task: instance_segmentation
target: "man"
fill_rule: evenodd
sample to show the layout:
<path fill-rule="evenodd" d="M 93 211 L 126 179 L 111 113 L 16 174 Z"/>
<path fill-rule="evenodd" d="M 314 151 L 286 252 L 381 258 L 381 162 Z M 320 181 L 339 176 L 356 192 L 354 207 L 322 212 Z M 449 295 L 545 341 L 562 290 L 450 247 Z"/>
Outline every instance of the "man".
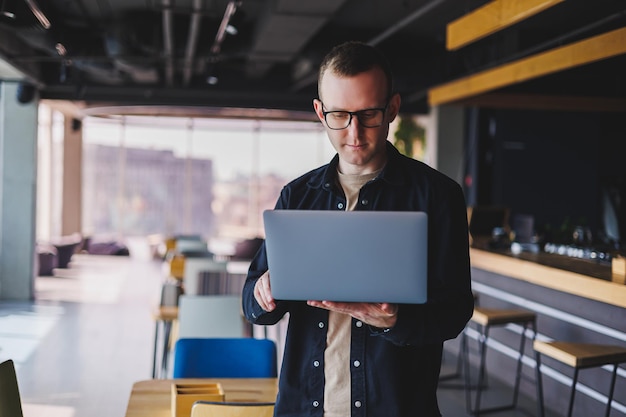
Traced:
<path fill-rule="evenodd" d="M 313 101 L 315 111 L 337 153 L 331 162 L 285 185 L 275 209 L 422 211 L 428 212 L 428 302 L 422 305 L 378 303 L 341 303 L 321 300 L 304 302 L 273 300 L 264 245 L 252 261 L 243 291 L 243 309 L 248 321 L 263 325 L 275 324 L 288 312 L 289 320 L 275 412 L 277 416 L 397 416 L 430 417 L 440 416 L 436 395 L 443 343 L 459 334 L 471 316 L 473 303 L 470 281 L 466 208 L 463 194 L 458 183 L 420 162 L 403 156 L 387 141 L 389 126 L 400 109 L 400 96 L 393 93 L 391 72 L 385 58 L 374 48 L 360 42 L 349 42 L 336 47 L 324 58 L 319 71 L 318 90 L 319 98 Z"/>

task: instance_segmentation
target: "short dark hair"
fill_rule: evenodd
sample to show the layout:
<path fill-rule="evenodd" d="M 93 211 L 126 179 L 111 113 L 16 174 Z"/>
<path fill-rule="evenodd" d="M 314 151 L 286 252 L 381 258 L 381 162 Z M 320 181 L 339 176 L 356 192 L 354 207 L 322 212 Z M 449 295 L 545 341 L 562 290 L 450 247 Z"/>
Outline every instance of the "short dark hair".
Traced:
<path fill-rule="evenodd" d="M 393 76 L 389 62 L 383 54 L 373 46 L 357 41 L 348 41 L 334 47 L 323 59 L 320 65 L 318 76 L 318 96 L 321 91 L 321 85 L 322 79 L 326 71 L 331 71 L 340 76 L 353 76 L 370 70 L 373 68 L 378 67 L 382 69 L 387 80 L 387 97 L 391 97 L 393 93 Z"/>

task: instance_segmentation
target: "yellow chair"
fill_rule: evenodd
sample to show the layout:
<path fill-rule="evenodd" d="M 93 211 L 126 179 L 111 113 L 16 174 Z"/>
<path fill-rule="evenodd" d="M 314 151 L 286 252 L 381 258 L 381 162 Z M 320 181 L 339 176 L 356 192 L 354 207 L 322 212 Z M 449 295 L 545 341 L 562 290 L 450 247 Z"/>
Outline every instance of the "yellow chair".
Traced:
<path fill-rule="evenodd" d="M 241 402 L 220 402 L 198 401 L 192 406 L 191 417 L 272 417 L 274 412 L 274 403 L 256 402 L 257 403 Z"/>

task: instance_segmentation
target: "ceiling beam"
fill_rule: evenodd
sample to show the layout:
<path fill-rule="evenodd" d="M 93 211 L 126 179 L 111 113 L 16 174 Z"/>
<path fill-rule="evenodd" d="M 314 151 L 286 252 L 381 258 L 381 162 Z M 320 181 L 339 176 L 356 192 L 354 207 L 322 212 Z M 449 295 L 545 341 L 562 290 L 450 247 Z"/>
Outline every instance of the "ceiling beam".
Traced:
<path fill-rule="evenodd" d="M 577 111 L 592 112 L 626 112 L 626 98 L 592 97 L 564 95 L 530 94 L 522 93 L 488 93 L 481 95 L 475 96 L 456 102 L 456 104 L 486 108 L 515 109 L 538 110 Z"/>
<path fill-rule="evenodd" d="M 500 0 L 495 0 L 483 6 L 448 24 L 447 29 L 446 46 L 448 50 L 455 50 L 517 23 L 562 2 L 563 0 L 528 0 L 522 1 Z"/>
<path fill-rule="evenodd" d="M 85 108 L 85 103 L 81 101 L 57 100 L 53 100 L 41 99 L 40 103 L 44 104 L 53 109 L 65 115 L 73 118 L 82 119 L 83 117 L 83 112 Z"/>
<path fill-rule="evenodd" d="M 165 65 L 165 84 L 168 86 L 172 86 L 174 82 L 174 39 L 173 16 L 171 0 L 162 0 L 163 11 L 162 15 L 163 35 L 163 41 Z"/>
<path fill-rule="evenodd" d="M 192 77 L 194 60 L 201 25 L 203 4 L 203 0 L 194 0 L 192 7 L 193 9 L 190 18 L 189 28 L 183 68 L 183 85 L 188 86 Z"/>
<path fill-rule="evenodd" d="M 626 26 L 600 35 L 540 53 L 465 77 L 431 88 L 428 92 L 428 101 L 431 106 L 445 104 L 453 102 L 490 91 L 543 76 L 626 53 Z"/>

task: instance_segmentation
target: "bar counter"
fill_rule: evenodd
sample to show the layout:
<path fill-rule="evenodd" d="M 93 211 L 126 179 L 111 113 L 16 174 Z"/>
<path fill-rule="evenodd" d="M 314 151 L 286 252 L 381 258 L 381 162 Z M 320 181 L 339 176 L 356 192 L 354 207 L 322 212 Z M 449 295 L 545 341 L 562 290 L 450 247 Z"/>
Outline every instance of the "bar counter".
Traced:
<path fill-rule="evenodd" d="M 537 319 L 538 338 L 542 340 L 558 340 L 585 343 L 598 343 L 626 346 L 626 285 L 612 281 L 612 271 L 609 263 L 574 258 L 559 254 L 522 252 L 516 255 L 507 249 L 492 249 L 480 246 L 470 248 L 472 287 L 480 307 L 524 309 L 536 312 Z M 521 327 L 516 325 L 509 325 L 491 332 L 487 360 L 487 367 L 490 377 L 502 379 L 504 384 L 512 385 L 519 342 Z M 604 369 L 588 369 L 581 373 L 582 383 L 576 397 L 576 414 L 593 416 L 603 414 L 607 389 L 610 373 Z M 544 394 L 546 407 L 555 410 L 566 410 L 569 393 L 572 370 L 552 362 L 542 364 L 544 379 Z M 531 398 L 535 398 L 534 357 L 531 343 L 526 344 L 521 390 Z M 616 390 L 612 415 L 626 415 L 626 390 Z M 618 373 L 617 388 L 626 382 L 626 371 L 622 368 Z M 471 339 L 478 339 L 476 325 L 471 325 L 467 333 Z M 456 341 L 445 342 L 453 353 L 459 350 Z M 478 354 L 472 354 L 469 361 L 477 365 Z"/>
<path fill-rule="evenodd" d="M 617 283 L 612 281 L 612 274 L 610 265 L 605 265 L 592 261 L 583 260 L 555 254 L 522 252 L 518 255 L 513 255 L 509 250 L 490 250 L 475 248 L 470 248 L 470 254 L 472 267 L 513 278 L 566 293 L 621 307 L 626 309 L 626 285 Z"/>

